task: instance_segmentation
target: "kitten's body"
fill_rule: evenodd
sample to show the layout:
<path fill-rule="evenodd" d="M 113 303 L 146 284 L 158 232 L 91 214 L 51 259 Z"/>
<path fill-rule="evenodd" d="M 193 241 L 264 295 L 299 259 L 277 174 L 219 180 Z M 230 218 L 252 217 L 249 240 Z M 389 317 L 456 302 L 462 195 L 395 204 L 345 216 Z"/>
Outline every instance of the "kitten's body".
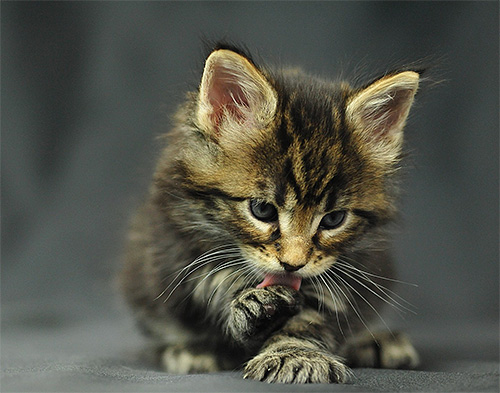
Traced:
<path fill-rule="evenodd" d="M 245 376 L 270 382 L 345 382 L 348 371 L 341 357 L 350 365 L 391 367 L 414 366 L 417 360 L 414 350 L 402 335 L 383 334 L 375 337 L 365 332 L 385 301 L 399 305 L 387 287 L 393 270 L 386 242 L 385 227 L 395 216 L 394 200 L 397 192 L 393 178 L 400 154 L 402 129 L 418 83 L 418 74 L 411 71 L 390 74 L 361 89 L 316 79 L 298 72 L 277 74 L 258 68 L 240 52 L 221 48 L 213 52 L 207 60 L 199 93 L 191 94 L 178 113 L 158 165 L 148 199 L 135 218 L 131 232 L 128 257 L 121 278 L 125 294 L 136 313 L 141 325 L 158 343 L 164 368 L 171 373 L 203 372 L 245 367 Z"/>

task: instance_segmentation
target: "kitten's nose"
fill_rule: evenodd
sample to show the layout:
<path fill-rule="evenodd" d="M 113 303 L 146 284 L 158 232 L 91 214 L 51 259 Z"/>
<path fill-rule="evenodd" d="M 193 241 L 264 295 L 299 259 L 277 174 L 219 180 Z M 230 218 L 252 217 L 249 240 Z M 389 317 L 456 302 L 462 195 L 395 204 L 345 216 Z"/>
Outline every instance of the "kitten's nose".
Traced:
<path fill-rule="evenodd" d="M 281 248 L 277 257 L 286 272 L 294 272 L 304 267 L 307 263 L 308 258 L 312 250 L 311 240 L 304 236 L 294 236 L 283 234 L 282 233 Z"/>
<path fill-rule="evenodd" d="M 294 272 L 300 269 L 306 265 L 304 264 L 296 265 L 292 265 L 284 262 L 280 262 L 283 267 L 284 268 L 286 272 Z"/>

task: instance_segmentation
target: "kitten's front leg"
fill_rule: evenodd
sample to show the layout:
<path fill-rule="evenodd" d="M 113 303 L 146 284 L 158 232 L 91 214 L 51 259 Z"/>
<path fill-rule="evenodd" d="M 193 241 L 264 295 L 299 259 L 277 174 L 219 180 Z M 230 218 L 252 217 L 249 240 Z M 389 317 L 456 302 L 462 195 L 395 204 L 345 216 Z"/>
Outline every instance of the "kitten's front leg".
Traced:
<path fill-rule="evenodd" d="M 300 309 L 300 301 L 298 292 L 286 286 L 277 285 L 263 288 L 249 288 L 240 292 L 237 296 L 231 303 L 227 323 L 227 330 L 231 337 L 238 343 L 244 347 L 251 350 L 257 349 L 268 339 L 270 335 L 284 324 L 289 318 L 297 313 Z"/>
<path fill-rule="evenodd" d="M 292 318 L 266 342 L 259 353 L 246 364 L 244 377 L 272 383 L 343 383 L 347 381 L 350 371 L 344 363 L 343 359 L 333 354 L 335 349 L 335 341 L 331 333 L 325 324 L 322 316 L 315 311 L 306 309 Z"/>

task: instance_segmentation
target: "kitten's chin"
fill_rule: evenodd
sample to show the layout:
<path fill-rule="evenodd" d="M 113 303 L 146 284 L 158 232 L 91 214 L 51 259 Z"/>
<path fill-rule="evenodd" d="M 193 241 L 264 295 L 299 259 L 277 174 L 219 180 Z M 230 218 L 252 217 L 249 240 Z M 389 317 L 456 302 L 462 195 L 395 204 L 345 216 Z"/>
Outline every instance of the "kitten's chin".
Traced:
<path fill-rule="evenodd" d="M 297 291 L 299 291 L 301 285 L 302 279 L 301 277 L 296 275 L 287 273 L 281 274 L 275 274 L 269 273 L 265 275 L 264 279 L 261 283 L 257 285 L 257 288 L 264 288 L 268 286 L 277 285 L 281 285 L 289 287 Z"/>

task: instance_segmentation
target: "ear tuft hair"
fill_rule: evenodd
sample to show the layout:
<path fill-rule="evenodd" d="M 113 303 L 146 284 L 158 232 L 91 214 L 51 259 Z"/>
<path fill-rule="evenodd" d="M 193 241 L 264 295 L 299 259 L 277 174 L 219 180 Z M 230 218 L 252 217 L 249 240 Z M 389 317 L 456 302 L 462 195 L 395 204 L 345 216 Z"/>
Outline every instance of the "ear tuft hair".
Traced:
<path fill-rule="evenodd" d="M 386 75 L 377 79 L 370 84 L 358 90 L 348 101 L 346 109 L 346 117 L 353 126 L 356 133 L 362 137 L 368 145 L 374 147 L 380 154 L 382 159 L 392 161 L 400 154 L 403 136 L 403 130 L 411 106 L 419 84 L 420 74 L 414 71 L 403 71 L 398 73 Z"/>
<path fill-rule="evenodd" d="M 207 58 L 200 86 L 196 119 L 199 127 L 207 133 L 213 140 L 220 141 L 230 139 L 243 140 L 245 136 L 254 136 L 267 126 L 274 116 L 277 105 L 277 95 L 273 87 L 261 72 L 247 57 L 228 49 L 216 49 Z"/>

